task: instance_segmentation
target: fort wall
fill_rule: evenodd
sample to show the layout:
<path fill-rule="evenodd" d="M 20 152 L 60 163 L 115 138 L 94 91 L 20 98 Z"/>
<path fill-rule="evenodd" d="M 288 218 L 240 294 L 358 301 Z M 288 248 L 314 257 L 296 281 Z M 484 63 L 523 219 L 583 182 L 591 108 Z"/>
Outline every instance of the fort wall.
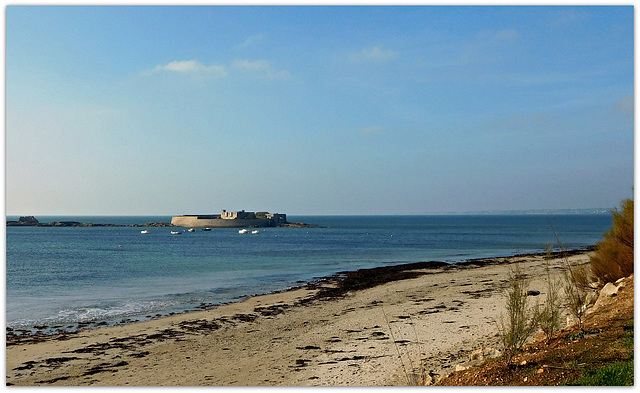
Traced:
<path fill-rule="evenodd" d="M 176 216 L 172 217 L 171 224 L 181 227 L 200 227 L 223 228 L 250 227 L 272 227 L 286 223 L 286 214 L 267 214 L 265 218 L 253 218 L 249 219 L 241 218 L 223 218 L 219 215 L 194 215 Z M 223 211 L 223 214 L 228 212 Z"/>

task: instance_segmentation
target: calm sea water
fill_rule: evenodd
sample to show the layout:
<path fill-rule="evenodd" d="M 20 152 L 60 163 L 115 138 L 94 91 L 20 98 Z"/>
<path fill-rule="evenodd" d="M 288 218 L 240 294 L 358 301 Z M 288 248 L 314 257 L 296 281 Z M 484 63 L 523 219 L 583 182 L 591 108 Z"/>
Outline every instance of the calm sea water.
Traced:
<path fill-rule="evenodd" d="M 448 216 L 289 216 L 290 221 L 321 225 L 325 228 L 263 228 L 258 235 L 238 234 L 238 229 L 223 228 L 171 236 L 171 228 L 148 228 L 150 234 L 140 234 L 142 228 L 116 227 L 62 228 L 32 227 L 6 227 L 6 319 L 8 327 L 29 329 L 37 325 L 57 326 L 43 331 L 76 329 L 78 323 L 117 323 L 124 319 L 141 320 L 194 309 L 203 303 L 220 304 L 241 299 L 246 296 L 280 290 L 341 271 L 412 262 L 435 260 L 453 262 L 482 257 L 502 256 L 543 251 L 546 244 L 554 242 L 556 233 L 565 246 L 572 249 L 596 244 L 611 224 L 611 215 Z M 171 220 L 164 217 L 36 217 L 42 222 L 71 220 L 98 223 L 133 224 Z"/>

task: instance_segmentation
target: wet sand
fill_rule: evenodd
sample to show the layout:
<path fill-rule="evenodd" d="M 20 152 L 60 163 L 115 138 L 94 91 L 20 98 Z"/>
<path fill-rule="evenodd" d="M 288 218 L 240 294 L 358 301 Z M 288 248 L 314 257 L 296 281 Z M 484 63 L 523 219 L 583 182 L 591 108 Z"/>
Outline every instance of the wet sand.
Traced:
<path fill-rule="evenodd" d="M 454 265 L 429 262 L 348 272 L 289 291 L 254 297 L 210 310 L 187 313 L 150 321 L 83 331 L 77 333 L 25 339 L 7 337 L 6 360 L 6 380 L 8 385 L 181 386 L 343 386 L 405 385 L 415 383 L 412 374 L 445 375 L 453 371 L 456 365 L 467 362 L 472 351 L 485 347 L 498 348 L 497 322 L 504 310 L 504 296 L 510 263 L 518 260 L 531 280 L 529 288 L 540 292 L 534 299 L 543 300 L 545 293 L 544 254 L 474 260 Z M 575 263 L 588 263 L 588 251 L 571 252 L 568 258 Z M 561 274 L 562 259 L 556 258 L 551 261 L 553 274 Z"/>

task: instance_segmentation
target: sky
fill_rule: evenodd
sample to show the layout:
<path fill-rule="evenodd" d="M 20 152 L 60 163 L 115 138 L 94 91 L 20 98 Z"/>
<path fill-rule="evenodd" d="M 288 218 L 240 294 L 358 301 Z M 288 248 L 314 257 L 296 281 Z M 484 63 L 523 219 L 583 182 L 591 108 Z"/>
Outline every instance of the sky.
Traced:
<path fill-rule="evenodd" d="M 17 6 L 6 6 L 5 199 L 6 215 L 166 215 L 219 213 L 221 209 L 278 212 L 292 215 L 333 214 L 428 214 L 466 211 L 614 207 L 634 193 L 634 22 L 632 6 L 133 6 Z"/>

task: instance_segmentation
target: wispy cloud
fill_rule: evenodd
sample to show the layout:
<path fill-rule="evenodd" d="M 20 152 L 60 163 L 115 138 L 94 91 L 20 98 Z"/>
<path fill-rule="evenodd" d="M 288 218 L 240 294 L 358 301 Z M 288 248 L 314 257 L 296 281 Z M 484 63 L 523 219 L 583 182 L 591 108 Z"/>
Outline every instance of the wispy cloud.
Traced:
<path fill-rule="evenodd" d="M 240 50 L 245 49 L 263 40 L 264 38 L 263 34 L 255 34 L 250 36 L 244 41 L 240 44 L 235 47 Z"/>
<path fill-rule="evenodd" d="M 148 75 L 160 73 L 171 73 L 187 75 L 198 77 L 212 76 L 216 78 L 223 78 L 241 74 L 250 74 L 268 79 L 282 79 L 290 77 L 291 73 L 287 70 L 277 70 L 268 60 L 252 60 L 238 59 L 227 65 L 214 64 L 206 65 L 197 60 L 177 60 L 163 65 L 159 65 L 143 74 Z"/>
<path fill-rule="evenodd" d="M 157 65 L 151 72 L 173 72 L 187 74 L 210 74 L 221 77 L 226 77 L 228 74 L 226 67 L 221 65 L 205 65 L 196 60 L 177 60 L 164 65 Z"/>
<path fill-rule="evenodd" d="M 378 46 L 368 47 L 363 49 L 350 55 L 349 58 L 350 61 L 364 61 L 377 62 L 382 63 L 390 61 L 394 59 L 398 56 L 397 52 L 383 48 L 383 45 L 376 45 Z"/>
<path fill-rule="evenodd" d="M 267 71 L 272 70 L 272 66 L 268 61 L 264 60 L 245 60 L 239 59 L 233 62 L 233 66 L 238 69 L 251 72 L 263 72 Z"/>
<path fill-rule="evenodd" d="M 290 72 L 286 70 L 276 70 L 270 62 L 262 59 L 258 60 L 252 60 L 236 59 L 232 65 L 233 69 L 239 70 L 245 72 L 264 76 L 270 79 L 279 78 L 287 78 L 291 76 Z"/>

